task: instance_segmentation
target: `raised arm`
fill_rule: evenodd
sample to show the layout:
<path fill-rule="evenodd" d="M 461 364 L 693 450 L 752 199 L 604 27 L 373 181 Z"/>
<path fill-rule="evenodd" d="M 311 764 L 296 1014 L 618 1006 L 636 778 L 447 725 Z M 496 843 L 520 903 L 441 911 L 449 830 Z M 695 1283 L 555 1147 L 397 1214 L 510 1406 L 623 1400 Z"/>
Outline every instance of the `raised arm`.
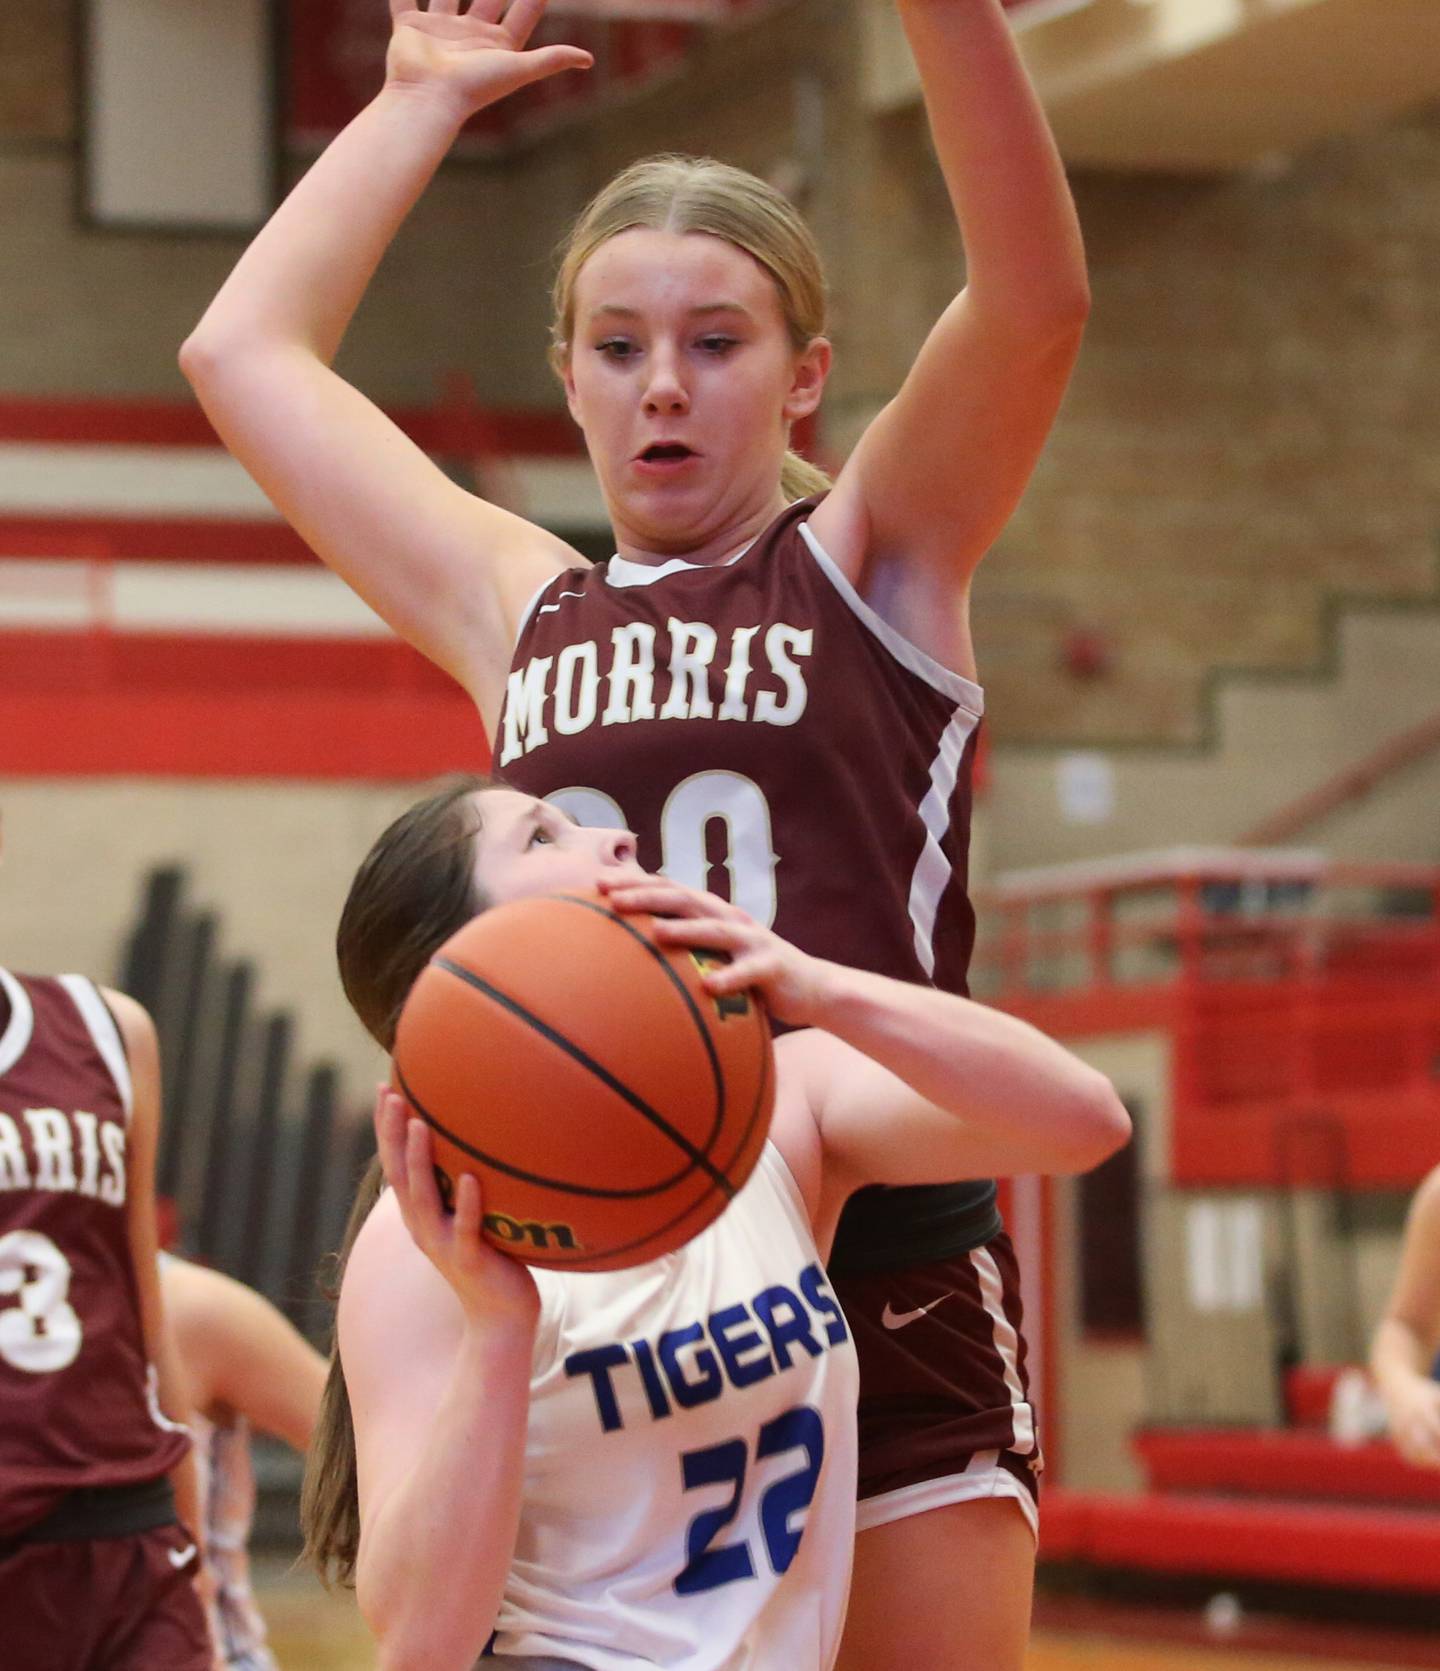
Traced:
<path fill-rule="evenodd" d="M 381 1671 L 469 1671 L 489 1638 L 508 1574 L 520 1514 L 530 1371 L 539 1298 L 526 1268 L 482 1244 L 479 1187 L 469 1174 L 459 1181 L 453 1218 L 441 1211 L 426 1129 L 417 1119 L 408 1123 L 398 1097 L 382 1095 L 376 1123 L 390 1188 L 368 1218 L 347 1263 L 338 1316 L 338 1337 L 355 1431 L 361 1526 L 356 1585 L 360 1608 L 379 1641 Z"/>
<path fill-rule="evenodd" d="M 1440 1336 L 1440 1171 L 1437 1167 L 1423 1182 L 1410 1209 L 1395 1286 L 1373 1339 L 1370 1357 L 1371 1369 L 1386 1404 L 1392 1441 L 1403 1456 L 1417 1465 L 1440 1468 L 1440 1386 L 1431 1373 Z"/>
<path fill-rule="evenodd" d="M 1130 1119 L 1108 1079 L 1053 1040 L 1014 1017 L 942 991 L 840 966 L 802 953 L 731 904 L 657 878 L 640 884 L 621 879 L 600 884 L 616 908 L 657 913 L 656 936 L 664 942 L 724 950 L 732 961 L 704 977 L 713 994 L 754 986 L 777 1017 L 810 1031 L 781 1039 L 783 1093 L 777 1105 L 775 1134 L 812 1206 L 818 1236 L 827 1234 L 846 1198 L 865 1183 L 913 1184 L 1031 1172 L 1063 1174 L 1087 1171 L 1123 1145 L 1130 1133 Z"/>
<path fill-rule="evenodd" d="M 958 655 L 952 626 L 934 621 L 936 606 L 953 619 L 954 596 L 1013 513 L 1049 433 L 1077 353 L 1090 302 L 1081 236 L 1060 158 L 998 0 L 896 0 L 918 66 L 933 138 L 965 250 L 965 284 L 926 340 L 899 394 L 871 424 L 814 520 L 815 532 L 900 629 L 952 665 L 968 655 L 968 636 Z"/>
<path fill-rule="evenodd" d="M 470 114 L 528 83 L 591 63 L 588 53 L 564 46 L 525 50 L 546 0 L 515 0 L 498 24 L 499 0 L 480 0 L 463 16 L 443 0 L 427 13 L 391 2 L 395 23 L 383 91 L 329 147 L 253 242 L 181 351 L 181 366 L 220 436 L 298 532 L 393 628 L 470 690 L 493 733 L 520 614 L 539 584 L 579 559 L 563 541 L 457 487 L 368 400 L 330 369 L 341 339 L 379 261 Z"/>

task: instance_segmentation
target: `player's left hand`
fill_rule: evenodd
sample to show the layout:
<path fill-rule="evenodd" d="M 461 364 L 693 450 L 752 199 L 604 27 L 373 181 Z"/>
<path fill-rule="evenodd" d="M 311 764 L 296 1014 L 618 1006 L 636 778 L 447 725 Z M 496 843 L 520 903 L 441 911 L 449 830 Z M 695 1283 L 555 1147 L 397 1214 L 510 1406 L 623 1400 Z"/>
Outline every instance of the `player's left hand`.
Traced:
<path fill-rule="evenodd" d="M 723 952 L 730 961 L 706 971 L 702 980 L 707 991 L 716 996 L 751 989 L 758 991 L 773 1016 L 799 1027 L 812 1024 L 821 1004 L 825 975 L 830 965 L 797 949 L 740 908 L 710 893 L 694 890 L 659 876 L 637 879 L 633 874 L 602 878 L 598 886 L 614 908 L 621 913 L 649 913 L 656 919 L 654 933 L 659 944 Z"/>

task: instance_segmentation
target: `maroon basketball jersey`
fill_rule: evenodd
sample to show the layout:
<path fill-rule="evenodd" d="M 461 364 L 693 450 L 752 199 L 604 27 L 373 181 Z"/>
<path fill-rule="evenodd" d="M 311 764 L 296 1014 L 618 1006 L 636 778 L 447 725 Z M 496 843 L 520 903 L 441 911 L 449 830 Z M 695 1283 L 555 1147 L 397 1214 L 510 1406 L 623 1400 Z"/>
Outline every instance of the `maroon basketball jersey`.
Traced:
<path fill-rule="evenodd" d="M 963 993 L 975 928 L 967 877 L 973 759 L 984 699 L 979 688 L 913 647 L 864 601 L 808 529 L 812 500 L 792 505 L 752 545 L 727 564 L 695 565 L 678 558 L 646 566 L 619 558 L 557 576 L 533 600 L 517 641 L 493 759 L 507 783 L 558 804 L 584 824 L 629 828 L 637 834 L 642 865 L 731 899 L 804 951 L 850 965 Z M 982 1228 L 998 1229 L 990 1186 L 916 1196 L 904 1214 L 885 1209 L 863 1235 L 875 1255 L 900 1262 L 957 1251 L 981 1239 L 973 1209 L 984 1203 Z M 857 1215 L 848 1214 L 837 1247 L 849 1240 Z"/>
<path fill-rule="evenodd" d="M 0 1032 L 0 1537 L 11 1535 L 43 1516 L 66 1493 L 77 1488 L 135 1484 L 167 1474 L 189 1446 L 188 1434 L 160 1414 L 146 1355 L 127 1226 L 127 1143 L 131 1096 L 128 1066 L 119 1030 L 94 985 L 80 976 L 20 977 L 0 969 L 0 1016 L 9 1015 Z"/>

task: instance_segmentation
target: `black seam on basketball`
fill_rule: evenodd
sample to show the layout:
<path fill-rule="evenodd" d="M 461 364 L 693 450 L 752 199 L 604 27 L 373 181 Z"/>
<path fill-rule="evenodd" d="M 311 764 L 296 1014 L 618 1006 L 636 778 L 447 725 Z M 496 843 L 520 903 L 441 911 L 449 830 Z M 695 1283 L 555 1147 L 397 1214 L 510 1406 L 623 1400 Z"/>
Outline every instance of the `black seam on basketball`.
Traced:
<path fill-rule="evenodd" d="M 643 1199 L 662 1194 L 682 1181 L 696 1169 L 693 1165 L 653 1185 L 628 1189 L 603 1188 L 578 1184 L 548 1176 L 529 1172 L 475 1147 L 451 1131 L 428 1111 L 409 1085 L 397 1058 L 395 1072 L 406 1100 L 423 1121 L 448 1142 L 472 1158 L 521 1182 L 534 1184 L 570 1195 L 608 1199 Z"/>
<path fill-rule="evenodd" d="M 570 1258 L 550 1254 L 544 1260 L 531 1259 L 527 1262 L 558 1271 L 577 1268 L 592 1268 L 586 1263 L 598 1253 L 608 1261 L 642 1248 L 666 1236 L 675 1225 L 701 1208 L 709 1192 L 707 1186 L 706 1192 L 670 1219 L 635 1240 L 600 1249 L 580 1249 Z M 743 1133 L 728 1158 L 727 1169 L 744 1153 L 771 1093 L 774 1060 L 769 1022 L 762 1008 L 757 1005 L 754 1010 L 757 1042 L 761 1053 L 759 1081 L 749 1120 Z M 743 1188 L 761 1159 L 758 1151 L 744 1178 L 738 1181 L 738 1188 Z"/>
<path fill-rule="evenodd" d="M 431 964 L 453 975 L 496 1003 L 584 1068 L 668 1138 L 730 1199 L 735 1193 L 729 1181 L 708 1156 L 632 1090 L 576 1044 L 512 998 L 473 972 L 447 958 L 436 956 Z M 588 1191 L 569 1185 L 577 1193 L 611 1193 L 600 1191 Z"/>
<path fill-rule="evenodd" d="M 634 1240 L 598 1249 L 580 1249 L 571 1260 L 547 1255 L 543 1260 L 531 1257 L 527 1249 L 525 1263 L 541 1265 L 546 1269 L 561 1270 L 578 1267 L 582 1269 L 587 1268 L 580 1263 L 597 1256 L 610 1260 L 644 1247 L 666 1236 L 674 1226 L 695 1213 L 705 1205 L 714 1187 L 701 1175 L 703 1193 L 672 1217 Z M 685 1176 L 696 1176 L 696 1168 L 690 1168 Z M 694 1234 L 699 1235 L 703 1231 L 697 1230 Z"/>
<path fill-rule="evenodd" d="M 711 1134 L 702 1152 L 708 1155 L 725 1124 L 726 1104 L 726 1084 L 724 1072 L 704 1017 L 690 992 L 662 950 L 613 909 L 581 897 L 566 894 L 553 896 L 608 919 L 627 933 L 658 965 L 688 1011 L 709 1061 L 715 1095 L 715 1116 L 711 1126 Z"/>

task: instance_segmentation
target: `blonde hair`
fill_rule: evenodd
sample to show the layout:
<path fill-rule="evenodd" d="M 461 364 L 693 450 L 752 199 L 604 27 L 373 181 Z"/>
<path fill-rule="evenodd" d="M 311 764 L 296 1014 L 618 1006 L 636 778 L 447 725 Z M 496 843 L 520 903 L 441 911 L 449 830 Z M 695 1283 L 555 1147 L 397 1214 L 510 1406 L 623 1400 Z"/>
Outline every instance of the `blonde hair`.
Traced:
<path fill-rule="evenodd" d="M 620 233 L 638 228 L 679 233 L 703 233 L 722 239 L 754 258 L 768 273 L 776 286 L 791 344 L 800 352 L 827 331 L 827 293 L 820 254 L 813 234 L 788 199 L 756 175 L 711 159 L 666 153 L 634 163 L 610 181 L 588 204 L 563 244 L 553 289 L 552 366 L 563 371 L 573 339 L 576 284 L 581 270 L 601 246 Z M 825 492 L 831 485 L 828 475 L 793 450 L 786 450 L 780 481 L 786 501 Z"/>

